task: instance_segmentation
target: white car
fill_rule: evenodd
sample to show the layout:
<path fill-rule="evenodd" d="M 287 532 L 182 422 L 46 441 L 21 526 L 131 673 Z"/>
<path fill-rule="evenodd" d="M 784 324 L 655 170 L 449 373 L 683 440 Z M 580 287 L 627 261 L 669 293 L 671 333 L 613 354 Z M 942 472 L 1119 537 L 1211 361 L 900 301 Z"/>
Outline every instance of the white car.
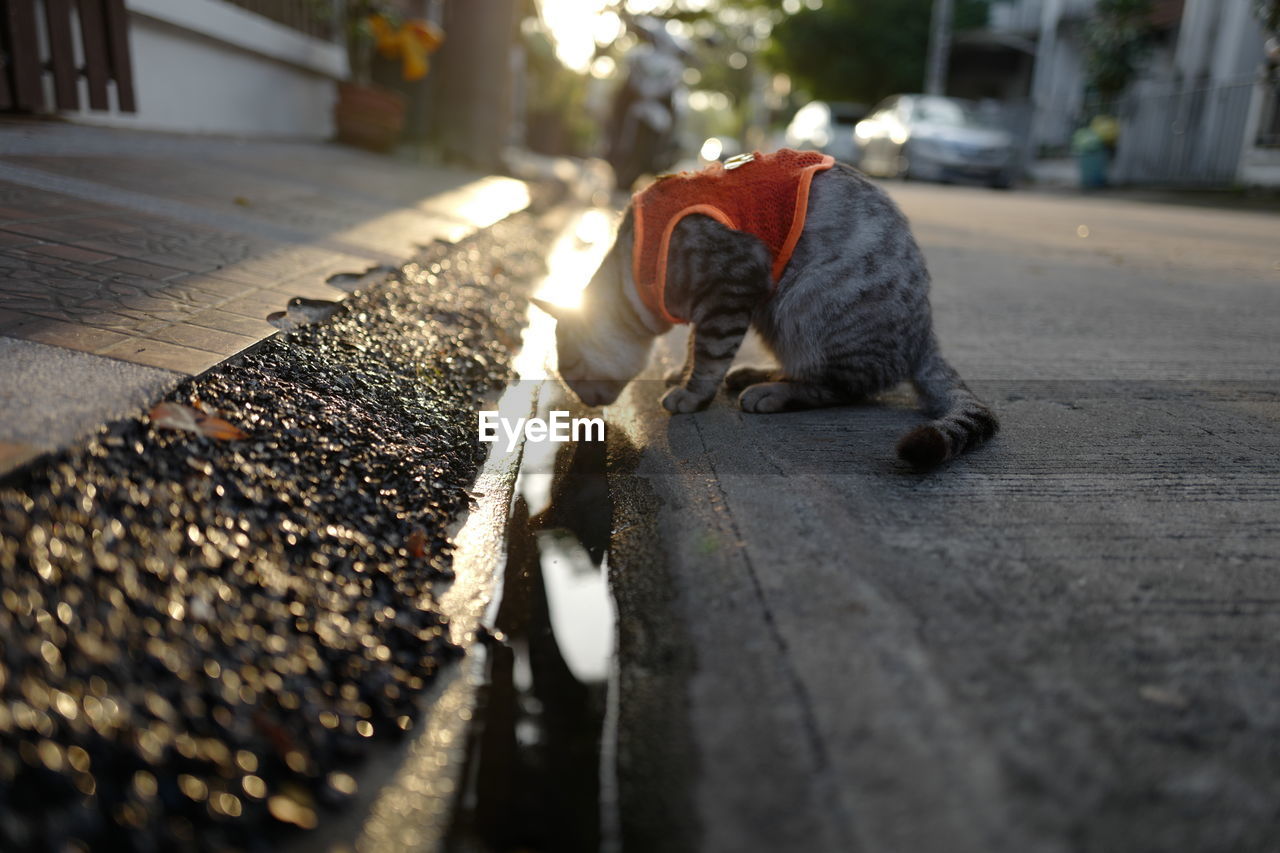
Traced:
<path fill-rule="evenodd" d="M 796 112 L 785 133 L 786 145 L 791 148 L 820 150 L 831 155 L 840 161 L 856 165 L 860 153 L 854 143 L 854 128 L 860 118 L 866 115 L 866 106 L 857 104 L 837 102 L 811 101 Z"/>
<path fill-rule="evenodd" d="M 1016 167 L 1014 139 L 1010 133 L 999 126 L 996 118 L 983 112 L 972 102 L 956 98 L 922 95 L 899 95 L 887 99 L 876 106 L 869 116 L 855 127 L 855 142 L 861 152 L 860 168 L 870 175 L 940 181 L 976 181 L 1003 188 L 1012 184 Z"/>

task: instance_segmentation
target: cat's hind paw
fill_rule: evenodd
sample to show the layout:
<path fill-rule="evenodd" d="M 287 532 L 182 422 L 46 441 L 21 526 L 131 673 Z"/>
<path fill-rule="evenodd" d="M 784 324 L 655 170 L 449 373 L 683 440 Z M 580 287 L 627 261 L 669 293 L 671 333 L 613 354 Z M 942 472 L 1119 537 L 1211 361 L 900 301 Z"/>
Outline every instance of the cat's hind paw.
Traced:
<path fill-rule="evenodd" d="M 683 387 L 674 387 L 667 391 L 661 401 L 664 408 L 674 414 L 690 413 L 702 410 L 710 403 L 711 397 L 694 393 Z"/>
<path fill-rule="evenodd" d="M 738 397 L 741 410 L 748 413 L 773 413 L 785 411 L 793 405 L 796 391 L 788 382 L 762 382 L 745 388 Z"/>

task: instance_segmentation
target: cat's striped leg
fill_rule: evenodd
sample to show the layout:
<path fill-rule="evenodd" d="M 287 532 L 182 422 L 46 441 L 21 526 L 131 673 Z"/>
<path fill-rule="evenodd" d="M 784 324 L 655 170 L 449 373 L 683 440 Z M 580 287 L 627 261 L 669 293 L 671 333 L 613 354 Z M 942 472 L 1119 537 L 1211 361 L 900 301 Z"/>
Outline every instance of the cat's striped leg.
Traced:
<path fill-rule="evenodd" d="M 688 374 L 683 386 L 673 387 L 662 397 L 662 406 L 672 413 L 687 413 L 701 410 L 709 404 L 717 392 L 749 326 L 750 311 L 741 311 L 736 313 L 718 314 L 696 324 L 691 330 L 689 341 Z"/>

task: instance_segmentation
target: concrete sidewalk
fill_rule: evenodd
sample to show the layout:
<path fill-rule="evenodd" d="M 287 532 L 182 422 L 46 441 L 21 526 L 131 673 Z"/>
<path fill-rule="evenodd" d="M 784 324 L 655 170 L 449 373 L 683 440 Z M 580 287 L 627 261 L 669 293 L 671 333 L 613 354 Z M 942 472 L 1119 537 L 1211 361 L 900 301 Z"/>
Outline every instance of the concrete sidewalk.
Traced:
<path fill-rule="evenodd" d="M 0 431 L 0 474 L 44 451 L 62 446 L 109 419 L 144 404 L 186 376 L 198 374 L 277 331 L 265 318 L 284 309 L 293 297 L 340 300 L 370 267 L 407 261 L 417 246 L 439 239 L 454 241 L 529 204 L 528 186 L 519 181 L 409 163 L 330 145 L 238 141 L 100 129 L 53 122 L 0 121 Z"/>
<path fill-rule="evenodd" d="M 1280 256 L 1275 215 L 911 184 L 887 185 L 908 214 L 930 264 L 937 330 L 948 358 L 1003 420 L 993 443 L 936 471 L 918 475 L 895 460 L 894 442 L 922 419 L 908 390 L 871 405 L 763 416 L 745 414 L 723 394 L 703 413 L 671 417 L 658 406 L 664 370 L 684 359 L 682 341 L 668 338 L 651 373 L 608 410 L 614 539 L 608 560 L 620 613 L 623 814 L 630 835 L 656 849 L 1060 853 L 1067 851 L 1271 851 L 1278 848 L 1280 705 L 1280 523 Z M 684 814 L 680 839 L 653 815 Z M 647 804 L 682 785 L 690 795 Z"/>

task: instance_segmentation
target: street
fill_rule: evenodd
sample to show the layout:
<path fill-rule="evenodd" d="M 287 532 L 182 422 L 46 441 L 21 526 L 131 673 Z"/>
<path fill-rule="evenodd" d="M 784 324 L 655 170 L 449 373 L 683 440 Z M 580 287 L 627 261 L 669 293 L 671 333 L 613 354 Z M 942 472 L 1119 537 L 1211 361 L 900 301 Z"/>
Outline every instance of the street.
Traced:
<path fill-rule="evenodd" d="M 364 283 L 332 320 L 284 334 L 180 384 L 170 399 L 203 402 L 255 432 L 246 448 L 167 434 L 137 411 L 9 478 L 1 567 L 76 624 L 132 636 L 161 627 L 114 591 L 115 573 L 93 581 L 114 605 L 76 617 L 66 602 L 101 559 L 144 567 L 155 544 L 239 523 L 255 556 L 180 552 L 175 567 L 216 578 L 247 564 L 285 566 L 307 596 L 312 569 L 281 550 L 299 528 L 320 554 L 373 549 L 382 572 L 409 572 L 453 645 L 437 643 L 413 704 L 400 693 L 402 740 L 371 705 L 337 705 L 342 727 L 372 720 L 368 750 L 344 727 L 337 761 L 311 714 L 283 716 L 307 765 L 256 730 L 216 729 L 216 737 L 262 756 L 272 799 L 244 799 L 235 821 L 211 812 L 137 829 L 136 843 L 216 828 L 207 845 L 267 838 L 308 853 L 324 838 L 362 850 L 1051 851 L 1274 851 L 1280 781 L 1276 451 L 1279 293 L 1275 214 L 1183 205 L 1188 196 L 1011 192 L 890 181 L 930 262 L 936 326 L 946 355 L 1003 422 L 992 443 L 926 475 L 906 469 L 892 452 L 897 438 L 922 419 L 905 388 L 869 405 L 767 416 L 744 415 L 724 393 L 703 413 L 670 417 L 659 405 L 664 373 L 684 356 L 681 330 L 660 341 L 647 371 L 611 408 L 586 410 L 546 377 L 554 324 L 533 311 L 504 397 L 477 404 L 518 418 L 559 410 L 607 420 L 607 442 L 480 444 L 465 416 L 484 383 L 422 381 L 424 358 L 447 359 L 456 378 L 466 361 L 455 302 L 496 362 L 510 356 L 524 292 L 569 292 L 585 283 L 610 241 L 612 212 L 566 204 L 508 219 L 453 247 L 440 242 L 384 282 Z M 89 498 L 134 484 L 174 490 L 175 509 L 134 518 L 110 551 L 81 562 L 73 542 L 130 510 Z M 11 836 L 52 844 L 63 832 L 109 832 L 92 797 L 56 804 L 79 821 L 5 824 Z M 410 381 L 424 393 L 465 395 L 383 438 L 367 431 L 407 401 L 376 389 Z M 225 691 L 224 664 L 173 679 L 119 679 L 121 701 L 156 683 L 185 710 L 184 683 L 221 690 L 228 710 L 255 706 Z M 387 468 L 386 443 L 405 440 L 458 470 L 396 510 L 391 495 L 420 489 L 412 458 Z M 7 645 L 7 672 L 59 646 L 78 662 L 72 633 L 46 621 L 19 633 L 50 641 Z M 42 683 L 75 689 L 84 662 L 7 683 L 30 702 Z M 267 606 L 226 614 L 228 631 L 279 610 L 248 575 L 244 593 Z M 389 406 L 374 417 L 333 414 L 314 430 L 285 429 L 323 399 L 334 413 Z M 91 779 L 103 801 L 144 795 L 120 781 L 107 760 Z M 156 779 L 190 779 L 168 753 L 147 759 Z M 130 756 L 133 745 L 111 728 L 94 748 Z M 16 595 L 5 600 L 14 627 L 38 618 Z M 113 416 L 94 409 L 65 422 L 77 432 Z M 184 585 L 158 576 L 149 592 L 158 602 Z M 203 732 L 208 716 L 184 710 L 176 725 Z M 21 566 L 44 559 L 64 574 L 37 578 Z M 334 642 L 307 629 L 294 640 L 302 650 Z M 480 305 L 508 331 L 482 335 Z M 339 669 L 315 674 L 323 690 L 346 679 Z M 83 732 L 54 729 L 71 755 Z M 209 789 L 221 797 L 221 767 L 208 766 Z M 79 346 L 76 330 L 57 325 L 62 346 Z M 447 539 L 450 558 L 420 559 Z M 357 794 L 338 805 L 332 779 Z M 314 355 L 345 339 L 342 358 Z M 335 463 L 348 478 L 325 488 Z M 268 411 L 260 387 L 279 388 Z M 489 458 L 469 476 L 464 460 Z M 765 358 L 750 344 L 739 361 Z M 29 801 L 10 814 L 38 815 Z"/>
<path fill-rule="evenodd" d="M 1002 419 L 1003 431 L 989 446 L 928 474 L 911 473 L 893 455 L 894 441 L 920 419 L 906 390 L 875 405 L 765 416 L 743 414 L 722 394 L 707 412 L 671 417 L 658 406 L 662 371 L 684 357 L 680 340 L 665 341 L 660 360 L 608 412 L 614 537 L 609 560 L 620 624 L 621 714 L 619 769 L 624 837 L 632 849 L 897 851 L 1275 850 L 1280 822 L 1279 524 L 1280 262 L 1275 215 L 1132 201 L 891 183 L 930 261 L 936 322 L 946 355 Z"/>
<path fill-rule="evenodd" d="M 0 18 L 0 850 L 93 853 L 1280 853 L 1280 0 L 177 0 L 5 0 Z M 858 399 L 833 408 L 750 415 L 722 385 L 733 360 L 752 412 Z M 856 170 L 901 205 L 930 275 L 898 218 Z"/>

